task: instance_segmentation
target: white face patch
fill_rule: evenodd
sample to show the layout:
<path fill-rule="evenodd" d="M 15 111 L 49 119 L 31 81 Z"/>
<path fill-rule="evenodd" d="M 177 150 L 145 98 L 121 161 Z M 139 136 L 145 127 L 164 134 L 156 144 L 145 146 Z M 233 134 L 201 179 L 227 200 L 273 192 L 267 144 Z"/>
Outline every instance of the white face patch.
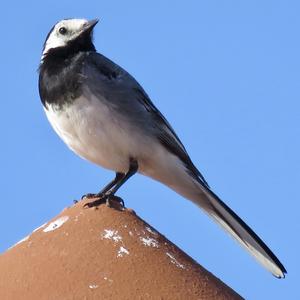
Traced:
<path fill-rule="evenodd" d="M 66 46 L 69 41 L 76 39 L 80 34 L 84 28 L 88 23 L 88 20 L 84 19 L 71 19 L 67 20 L 63 20 L 59 22 L 56 24 L 46 40 L 42 56 L 42 60 L 44 57 L 50 49 Z"/>

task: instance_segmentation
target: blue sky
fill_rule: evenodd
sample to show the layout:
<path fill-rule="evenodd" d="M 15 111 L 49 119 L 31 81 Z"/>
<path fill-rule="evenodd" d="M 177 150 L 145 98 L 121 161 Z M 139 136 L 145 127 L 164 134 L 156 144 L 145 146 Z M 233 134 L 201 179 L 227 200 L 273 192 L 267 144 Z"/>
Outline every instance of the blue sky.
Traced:
<path fill-rule="evenodd" d="M 114 174 L 82 160 L 71 152 L 56 135 L 46 120 L 39 98 L 37 86 L 37 70 L 43 43 L 47 33 L 56 21 L 68 17 L 101 18 L 95 30 L 95 45 L 99 51 L 121 65 L 136 77 L 173 126 L 185 145 L 193 160 L 217 194 L 245 220 L 262 238 L 280 259 L 288 270 L 287 279 L 277 280 L 262 268 L 241 248 L 215 225 L 196 207 L 164 186 L 145 177 L 135 176 L 119 192 L 128 207 L 135 209 L 137 213 L 209 270 L 248 299 L 290 299 L 300 298 L 298 289 L 300 212 L 299 196 L 300 170 L 300 134 L 299 117 L 300 75 L 299 2 L 294 1 L 88 1 L 45 1 L 41 2 L 28 1 L 24 2 L 10 1 L 2 4 L 0 61 L 1 103 L 1 142 L 0 171 L 2 215 L 0 219 L 0 252 L 4 250 L 87 192 L 97 192 Z"/>

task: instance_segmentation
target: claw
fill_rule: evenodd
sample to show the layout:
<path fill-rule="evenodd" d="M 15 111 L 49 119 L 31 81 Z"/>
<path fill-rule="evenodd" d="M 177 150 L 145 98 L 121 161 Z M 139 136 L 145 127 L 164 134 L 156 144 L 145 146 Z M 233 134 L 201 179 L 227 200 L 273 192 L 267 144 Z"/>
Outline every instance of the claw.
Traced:
<path fill-rule="evenodd" d="M 95 194 L 93 193 L 89 193 L 84 195 L 81 197 L 81 200 L 88 199 L 96 199 L 94 198 L 100 199 L 106 196 L 104 195 L 106 194 L 100 193 Z"/>
<path fill-rule="evenodd" d="M 96 207 L 104 203 L 105 203 L 105 199 L 97 199 L 97 200 L 90 202 L 89 202 L 83 205 L 85 206 L 82 207 L 86 208 L 89 208 Z"/>
<path fill-rule="evenodd" d="M 88 194 L 84 194 L 81 198 L 81 200 L 93 198 L 96 198 L 97 196 L 97 194 L 89 193 Z"/>
<path fill-rule="evenodd" d="M 121 197 L 115 196 L 114 195 L 110 197 L 110 201 L 111 200 L 118 202 L 122 207 L 123 208 L 125 208 L 125 204 L 123 199 Z"/>
<path fill-rule="evenodd" d="M 115 204 L 112 202 L 117 202 L 124 210 L 125 206 L 123 199 L 119 197 L 113 195 L 109 195 L 109 194 L 107 195 L 100 195 L 96 197 L 99 198 L 94 201 L 86 203 L 83 207 L 86 208 L 96 207 L 100 205 L 105 203 L 108 207 L 115 207 Z"/>

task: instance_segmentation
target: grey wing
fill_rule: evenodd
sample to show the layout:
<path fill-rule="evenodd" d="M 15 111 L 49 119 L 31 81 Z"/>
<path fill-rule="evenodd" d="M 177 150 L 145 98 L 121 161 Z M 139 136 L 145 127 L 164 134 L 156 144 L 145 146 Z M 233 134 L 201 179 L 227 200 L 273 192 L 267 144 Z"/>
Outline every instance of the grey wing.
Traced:
<path fill-rule="evenodd" d="M 156 107 L 141 87 L 136 89 L 138 96 L 137 100 L 141 103 L 157 122 L 159 131 L 157 136 L 162 145 L 168 149 L 172 153 L 178 157 L 184 164 L 191 175 L 200 183 L 209 189 L 209 186 L 205 179 L 198 169 L 195 166 L 189 156 L 184 146 L 175 132 L 169 123 L 166 119 Z"/>
<path fill-rule="evenodd" d="M 180 159 L 186 167 L 190 175 L 202 185 L 209 189 L 208 184 L 202 175 L 192 162 L 184 146 L 170 124 L 153 103 L 138 82 L 127 72 L 119 66 L 104 56 L 98 53 L 90 53 L 87 58 L 89 63 L 87 65 L 90 69 L 85 71 L 85 76 L 89 76 L 87 82 L 95 94 L 100 95 L 108 102 L 108 105 L 115 106 L 115 109 L 122 109 L 123 114 L 125 111 L 129 117 L 133 115 L 137 118 L 136 122 L 140 121 L 143 125 L 147 119 L 154 134 L 161 144 Z"/>

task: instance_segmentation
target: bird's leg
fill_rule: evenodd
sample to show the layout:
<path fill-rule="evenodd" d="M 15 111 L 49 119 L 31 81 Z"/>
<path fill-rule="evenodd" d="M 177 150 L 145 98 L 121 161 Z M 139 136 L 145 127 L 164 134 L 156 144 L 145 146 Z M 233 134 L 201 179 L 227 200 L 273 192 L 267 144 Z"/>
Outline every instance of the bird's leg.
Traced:
<path fill-rule="evenodd" d="M 109 207 L 110 205 L 110 200 L 113 199 L 114 199 L 120 202 L 124 208 L 124 201 L 120 198 L 115 196 L 115 194 L 124 183 L 138 171 L 138 164 L 137 160 L 131 158 L 130 161 L 129 165 L 129 169 L 128 171 L 122 179 L 118 182 L 116 184 L 112 189 L 107 192 L 105 196 L 106 198 L 106 203 Z"/>
<path fill-rule="evenodd" d="M 120 181 L 124 178 L 126 174 L 124 173 L 117 172 L 114 180 L 113 180 L 102 189 L 102 190 L 96 195 L 100 197 L 104 195 L 105 194 L 116 185 Z"/>
<path fill-rule="evenodd" d="M 102 198 L 105 194 L 106 193 L 120 181 L 125 175 L 125 174 L 120 172 L 116 172 L 115 178 L 104 187 L 100 192 L 95 194 L 91 193 L 90 193 L 83 195 L 81 199 L 88 198 Z"/>
<path fill-rule="evenodd" d="M 110 205 L 110 200 L 114 199 L 121 203 L 124 207 L 124 203 L 122 199 L 116 196 L 115 195 L 115 194 L 124 183 L 138 171 L 138 163 L 136 159 L 131 158 L 129 164 L 129 169 L 127 173 L 125 175 L 121 173 L 123 176 L 118 179 L 112 186 L 111 188 L 107 190 L 104 194 L 102 192 L 99 198 L 101 198 L 89 203 L 85 203 L 84 207 L 93 207 L 102 204 L 104 200 L 109 207 Z"/>

